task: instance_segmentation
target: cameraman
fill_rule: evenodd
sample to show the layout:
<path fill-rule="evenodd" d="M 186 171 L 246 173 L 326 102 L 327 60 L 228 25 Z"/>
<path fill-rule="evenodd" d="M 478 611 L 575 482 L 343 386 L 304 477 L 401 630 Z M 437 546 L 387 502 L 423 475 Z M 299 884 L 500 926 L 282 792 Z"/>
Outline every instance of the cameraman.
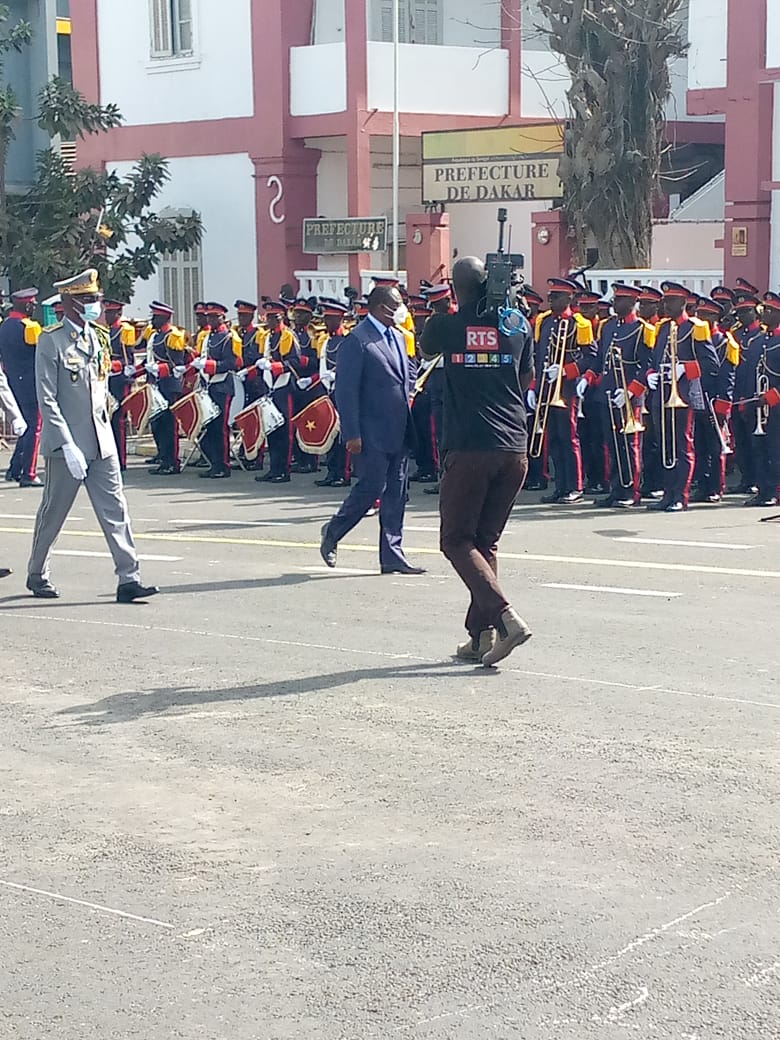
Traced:
<path fill-rule="evenodd" d="M 535 377 L 531 328 L 524 319 L 519 332 L 509 338 L 498 331 L 498 314 L 487 311 L 485 266 L 478 258 L 468 257 L 458 260 L 453 269 L 453 283 L 459 309 L 454 315 L 433 315 L 425 324 L 420 343 L 421 354 L 430 359 L 443 354 L 445 363 L 444 420 L 444 471 L 440 486 L 440 548 L 471 592 L 471 603 L 465 620 L 470 639 L 458 647 L 457 657 L 489 666 L 496 664 L 531 637 L 531 630 L 508 602 L 497 581 L 497 545 L 528 471 L 525 393 Z"/>

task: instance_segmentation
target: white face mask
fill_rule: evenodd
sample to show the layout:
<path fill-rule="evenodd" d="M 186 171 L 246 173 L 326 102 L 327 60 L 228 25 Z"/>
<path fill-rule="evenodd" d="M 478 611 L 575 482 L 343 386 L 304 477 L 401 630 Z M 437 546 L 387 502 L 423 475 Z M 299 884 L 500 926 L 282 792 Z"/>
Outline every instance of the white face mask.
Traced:
<path fill-rule="evenodd" d="M 80 312 L 82 317 L 85 322 L 95 322 L 100 318 L 102 311 L 102 304 L 98 301 L 81 304 L 76 304 L 77 308 Z"/>
<path fill-rule="evenodd" d="M 403 325 L 406 321 L 409 315 L 409 312 L 406 306 L 402 304 L 395 310 L 393 318 L 396 325 Z"/>

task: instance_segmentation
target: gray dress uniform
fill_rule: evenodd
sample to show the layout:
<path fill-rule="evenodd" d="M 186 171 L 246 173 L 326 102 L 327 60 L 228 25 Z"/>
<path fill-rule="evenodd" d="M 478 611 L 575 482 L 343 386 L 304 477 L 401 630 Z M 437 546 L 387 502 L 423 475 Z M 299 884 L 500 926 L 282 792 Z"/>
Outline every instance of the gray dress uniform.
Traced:
<path fill-rule="evenodd" d="M 75 501 L 80 485 L 67 468 L 62 450 L 64 444 L 73 443 L 83 452 L 89 469 L 84 484 L 112 555 L 120 585 L 139 581 L 139 565 L 122 483 L 116 444 L 110 423 L 107 404 L 108 376 L 110 372 L 110 349 L 100 341 L 96 332 L 88 325 L 81 329 L 66 319 L 63 324 L 48 328 L 41 334 L 36 355 L 36 384 L 42 420 L 41 452 L 46 460 L 45 489 L 36 520 L 32 551 L 28 567 L 29 578 L 48 581 L 51 550 Z"/>

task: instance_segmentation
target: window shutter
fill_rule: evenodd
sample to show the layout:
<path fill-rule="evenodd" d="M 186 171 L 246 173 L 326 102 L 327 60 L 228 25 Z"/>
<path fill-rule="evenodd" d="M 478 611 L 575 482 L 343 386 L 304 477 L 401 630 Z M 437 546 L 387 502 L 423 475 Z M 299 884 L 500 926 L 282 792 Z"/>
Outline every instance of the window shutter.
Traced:
<path fill-rule="evenodd" d="M 191 53 L 193 49 L 193 35 L 192 4 L 191 0 L 173 0 L 176 23 L 176 53 Z"/>
<path fill-rule="evenodd" d="M 393 5 L 392 0 L 374 0 L 375 10 L 379 10 L 378 27 L 378 39 L 382 42 L 393 42 Z M 410 13 L 409 0 L 399 0 L 399 42 L 405 43 L 410 41 Z"/>
<path fill-rule="evenodd" d="M 150 0 L 151 55 L 157 57 L 173 55 L 173 48 L 170 0 Z"/>
<path fill-rule="evenodd" d="M 411 38 L 413 43 L 435 45 L 441 44 L 440 17 L 440 0 L 414 0 L 413 6 L 414 14 L 414 26 Z"/>

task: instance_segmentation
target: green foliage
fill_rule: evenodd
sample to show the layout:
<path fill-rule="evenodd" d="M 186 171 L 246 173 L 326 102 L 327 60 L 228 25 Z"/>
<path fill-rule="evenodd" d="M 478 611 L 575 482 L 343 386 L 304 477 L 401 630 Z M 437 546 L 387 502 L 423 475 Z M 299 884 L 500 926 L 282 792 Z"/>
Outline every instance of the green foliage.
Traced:
<path fill-rule="evenodd" d="M 36 284 L 43 289 L 57 280 L 90 266 L 97 267 L 105 294 L 119 298 L 131 298 L 136 281 L 153 276 L 164 253 L 191 249 L 201 241 L 202 225 L 196 213 L 182 216 L 163 216 L 150 208 L 170 176 L 166 160 L 158 155 L 143 155 L 127 177 L 87 168 L 71 172 L 54 145 L 38 156 L 35 184 L 24 195 L 5 195 L 5 168 L 16 122 L 22 114 L 12 88 L 0 88 L 0 265 L 13 285 Z M 117 106 L 92 103 L 61 78 L 53 77 L 40 92 L 37 124 L 52 137 L 70 141 L 111 130 L 124 122 Z M 32 38 L 31 25 L 21 21 L 9 29 L 10 9 L 0 3 L 0 75 L 3 69 L 3 56 L 11 50 L 22 51 Z"/>

